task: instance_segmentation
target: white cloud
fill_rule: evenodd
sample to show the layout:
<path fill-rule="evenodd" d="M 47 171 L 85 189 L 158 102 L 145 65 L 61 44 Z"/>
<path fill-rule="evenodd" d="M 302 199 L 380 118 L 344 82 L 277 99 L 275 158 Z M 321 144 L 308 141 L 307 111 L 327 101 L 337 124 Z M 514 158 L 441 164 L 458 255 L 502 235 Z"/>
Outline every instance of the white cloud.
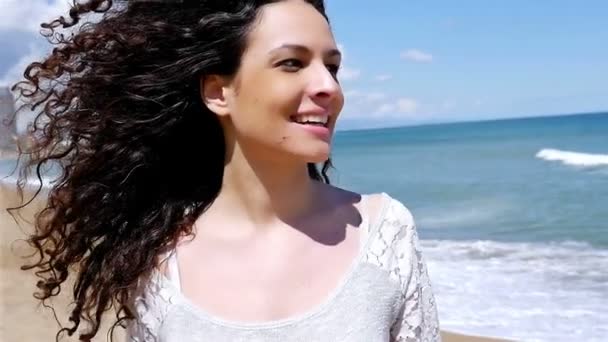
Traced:
<path fill-rule="evenodd" d="M 377 75 L 374 79 L 377 81 L 381 81 L 379 82 L 386 81 L 392 79 L 392 75 L 384 74 L 380 74 L 382 75 Z"/>
<path fill-rule="evenodd" d="M 345 65 L 346 59 L 346 52 L 343 44 L 337 44 L 338 49 L 341 53 L 341 66 L 338 75 L 339 80 L 349 81 L 357 79 L 361 76 L 361 70 L 359 69 L 353 68 L 346 64 Z"/>
<path fill-rule="evenodd" d="M 373 92 L 365 95 L 365 99 L 369 102 L 373 102 L 382 100 L 386 98 L 386 94 L 378 92 Z"/>
<path fill-rule="evenodd" d="M 422 106 L 417 99 L 408 97 L 393 97 L 385 93 L 379 92 L 365 92 L 360 90 L 349 90 L 345 92 L 346 102 L 341 117 L 349 125 L 353 124 L 359 127 L 371 127 L 375 125 L 383 126 L 390 122 L 391 124 L 404 123 L 423 122 L 432 118 L 428 110 L 427 106 Z"/>
<path fill-rule="evenodd" d="M 373 111 L 375 117 L 408 118 L 413 118 L 417 113 L 419 106 L 418 102 L 415 99 L 403 97 L 398 99 L 380 104 L 375 111 Z"/>
<path fill-rule="evenodd" d="M 376 111 L 375 114 L 382 114 L 394 112 L 395 108 L 395 105 L 391 103 L 386 103 L 381 105 L 380 105 Z"/>
<path fill-rule="evenodd" d="M 342 53 L 341 54 L 342 61 L 345 61 L 346 57 L 346 52 L 343 44 L 339 43 L 337 45 L 338 50 Z"/>
<path fill-rule="evenodd" d="M 22 79 L 23 78 L 23 74 L 27 65 L 36 60 L 40 60 L 44 53 L 40 46 L 31 42 L 29 45 L 29 52 L 23 56 L 4 74 L 0 80 L 0 86 L 9 86 Z"/>
<path fill-rule="evenodd" d="M 365 92 L 358 90 L 349 90 L 344 92 L 344 95 L 348 102 L 351 102 L 357 104 L 369 104 L 377 102 L 383 100 L 388 96 L 384 93 L 380 92 Z"/>
<path fill-rule="evenodd" d="M 2 2 L 0 14 L 0 33 L 6 32 L 10 33 L 21 32 L 36 34 L 42 30 L 39 24 L 49 22 L 62 16 L 69 19 L 69 10 L 74 0 L 0 0 Z M 80 20 L 80 23 L 68 29 L 68 32 L 77 30 L 80 26 L 86 22 L 98 22 L 102 17 L 103 13 L 88 13 L 84 18 L 87 20 Z M 122 6 L 119 4 L 112 6 Z"/>
<path fill-rule="evenodd" d="M 338 78 L 341 80 L 345 80 L 347 81 L 354 80 L 359 78 L 361 74 L 361 71 L 357 69 L 350 69 L 352 68 L 346 66 L 342 66 L 338 74 Z"/>
<path fill-rule="evenodd" d="M 431 54 L 415 49 L 408 49 L 410 50 L 403 51 L 399 56 L 403 59 L 408 60 L 416 62 L 427 63 L 433 61 L 433 57 Z"/>
<path fill-rule="evenodd" d="M 2 11 L 0 11 L 0 31 L 17 31 L 38 32 L 40 29 L 40 23 L 49 21 L 61 15 L 67 16 L 67 12 L 70 6 L 70 2 L 66 0 L 51 0 L 50 2 L 41 0 L 2 0 Z"/>
<path fill-rule="evenodd" d="M 412 115 L 420 114 L 418 101 L 412 98 L 406 97 L 392 97 L 385 93 L 380 91 L 363 91 L 359 89 L 350 89 L 344 92 L 346 105 L 344 112 L 349 118 L 363 118 L 367 117 L 386 118 L 412 118 Z"/>
<path fill-rule="evenodd" d="M 409 98 L 401 98 L 396 101 L 397 110 L 401 113 L 407 114 L 411 114 L 415 112 L 418 108 L 418 104 L 416 100 Z"/>
<path fill-rule="evenodd" d="M 356 97 L 360 95 L 362 93 L 358 90 L 346 90 L 348 91 L 344 91 L 344 96 L 347 98 Z"/>

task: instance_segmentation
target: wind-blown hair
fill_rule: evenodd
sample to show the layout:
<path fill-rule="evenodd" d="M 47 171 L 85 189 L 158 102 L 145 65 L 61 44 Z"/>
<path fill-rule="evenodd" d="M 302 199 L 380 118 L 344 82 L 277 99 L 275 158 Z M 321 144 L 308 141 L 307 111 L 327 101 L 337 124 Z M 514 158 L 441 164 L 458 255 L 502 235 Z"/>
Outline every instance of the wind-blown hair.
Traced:
<path fill-rule="evenodd" d="M 34 250 L 36 259 L 22 269 L 34 270 L 39 279 L 35 296 L 45 304 L 48 299 L 59 294 L 69 275 L 74 278 L 73 297 L 74 305 L 69 318 L 72 324 L 59 330 L 56 337 L 77 333 L 81 341 L 89 341 L 98 333 L 104 312 L 114 310 L 117 317 L 112 329 L 135 317 L 129 305 L 140 278 L 150 273 L 157 264 L 157 257 L 175 247 L 178 238 L 192 233 L 193 221 L 205 211 L 219 193 L 223 174 L 225 149 L 224 136 L 217 116 L 203 104 L 200 94 L 200 77 L 213 74 L 235 75 L 246 46 L 247 35 L 255 23 L 260 6 L 277 1 L 262 0 L 157 0 L 139 1 L 86 0 L 73 3 L 68 16 L 42 24 L 46 36 L 55 47 L 42 61 L 31 63 L 24 72 L 24 80 L 14 85 L 13 89 L 28 108 L 36 110 L 36 118 L 28 130 L 30 138 L 28 146 L 20 146 L 24 166 L 20 171 L 19 192 L 23 191 L 29 174 L 33 171 L 40 185 L 33 197 L 40 195 L 42 186 L 41 170 L 48 164 L 55 164 L 60 172 L 48 190 L 48 201 L 35 219 L 35 232 L 27 240 Z M 328 159 L 319 171 L 314 163 L 307 164 L 310 178 L 328 183 L 327 171 L 332 165 Z M 307 1 L 326 17 L 323 0 Z M 100 16 L 99 21 L 86 21 L 91 14 Z M 12 210 L 20 209 L 30 204 L 32 199 Z"/>

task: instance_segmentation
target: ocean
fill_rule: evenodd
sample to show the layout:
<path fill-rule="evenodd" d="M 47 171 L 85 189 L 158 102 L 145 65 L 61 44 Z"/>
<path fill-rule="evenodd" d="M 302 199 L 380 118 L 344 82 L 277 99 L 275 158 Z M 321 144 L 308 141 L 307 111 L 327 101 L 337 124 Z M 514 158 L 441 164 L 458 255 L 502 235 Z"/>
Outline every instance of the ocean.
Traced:
<path fill-rule="evenodd" d="M 414 215 L 436 298 L 442 328 L 458 332 L 509 338 L 520 341 L 608 341 L 608 113 L 602 114 L 515 119 L 369 130 L 337 132 L 332 158 L 336 167 L 333 177 L 337 185 L 365 193 L 384 191 L 403 202 Z"/>
<path fill-rule="evenodd" d="M 608 113 L 602 114 L 531 118 L 336 132 L 332 158 L 336 169 L 330 173 L 333 184 L 364 193 L 385 192 L 403 202 L 415 217 L 437 304 L 442 329 L 470 334 L 508 338 L 520 341 L 565 341 L 608 342 Z M 0 175 L 9 171 L 10 161 L 0 161 Z"/>

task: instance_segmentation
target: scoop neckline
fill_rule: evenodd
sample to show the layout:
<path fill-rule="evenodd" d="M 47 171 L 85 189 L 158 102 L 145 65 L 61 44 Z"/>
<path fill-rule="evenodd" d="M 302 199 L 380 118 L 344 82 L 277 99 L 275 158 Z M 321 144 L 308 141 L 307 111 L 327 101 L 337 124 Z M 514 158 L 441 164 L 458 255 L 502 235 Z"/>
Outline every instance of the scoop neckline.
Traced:
<path fill-rule="evenodd" d="M 270 329 L 295 324 L 310 319 L 323 313 L 340 295 L 351 281 L 363 262 L 370 244 L 385 219 L 385 214 L 390 202 L 388 196 L 385 192 L 381 192 L 382 200 L 380 213 L 373 225 L 368 215 L 363 216 L 365 219 L 359 227 L 367 229 L 367 234 L 364 234 L 365 238 L 361 240 L 359 251 L 340 281 L 320 303 L 301 313 L 295 314 L 285 318 L 266 321 L 255 322 L 239 321 L 222 318 L 212 314 L 194 303 L 182 293 L 170 279 L 156 268 L 154 268 L 155 278 L 168 288 L 177 300 L 198 317 L 217 325 L 234 329 L 251 330 Z"/>

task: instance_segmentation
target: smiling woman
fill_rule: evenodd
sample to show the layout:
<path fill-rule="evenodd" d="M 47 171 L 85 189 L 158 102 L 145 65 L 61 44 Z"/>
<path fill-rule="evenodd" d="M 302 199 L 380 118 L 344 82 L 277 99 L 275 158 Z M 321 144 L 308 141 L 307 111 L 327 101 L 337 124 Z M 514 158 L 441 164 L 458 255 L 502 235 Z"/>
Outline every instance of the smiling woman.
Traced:
<path fill-rule="evenodd" d="M 130 341 L 440 341 L 436 307 L 413 216 L 402 203 L 383 192 L 363 195 L 329 185 L 331 138 L 344 100 L 338 77 L 340 55 L 321 1 L 189 0 L 130 1 L 90 0 L 74 4 L 69 19 L 61 18 L 43 25 L 58 46 L 47 59 L 28 66 L 25 80 L 13 86 L 31 106 L 42 109 L 31 132 L 33 144 L 22 152 L 29 156 L 20 178 L 26 178 L 26 170 L 54 162 L 62 168 L 48 192 L 47 204 L 37 217 L 34 234 L 28 240 L 39 258 L 23 268 L 36 270 L 40 299 L 45 301 L 59 293 L 69 276 L 74 276 L 72 326 L 59 330 L 87 342 L 97 335 L 105 311 L 116 310 L 119 325 L 127 328 Z M 90 13 L 104 13 L 102 20 L 81 26 L 74 35 L 61 36 L 58 31 L 76 25 Z"/>

